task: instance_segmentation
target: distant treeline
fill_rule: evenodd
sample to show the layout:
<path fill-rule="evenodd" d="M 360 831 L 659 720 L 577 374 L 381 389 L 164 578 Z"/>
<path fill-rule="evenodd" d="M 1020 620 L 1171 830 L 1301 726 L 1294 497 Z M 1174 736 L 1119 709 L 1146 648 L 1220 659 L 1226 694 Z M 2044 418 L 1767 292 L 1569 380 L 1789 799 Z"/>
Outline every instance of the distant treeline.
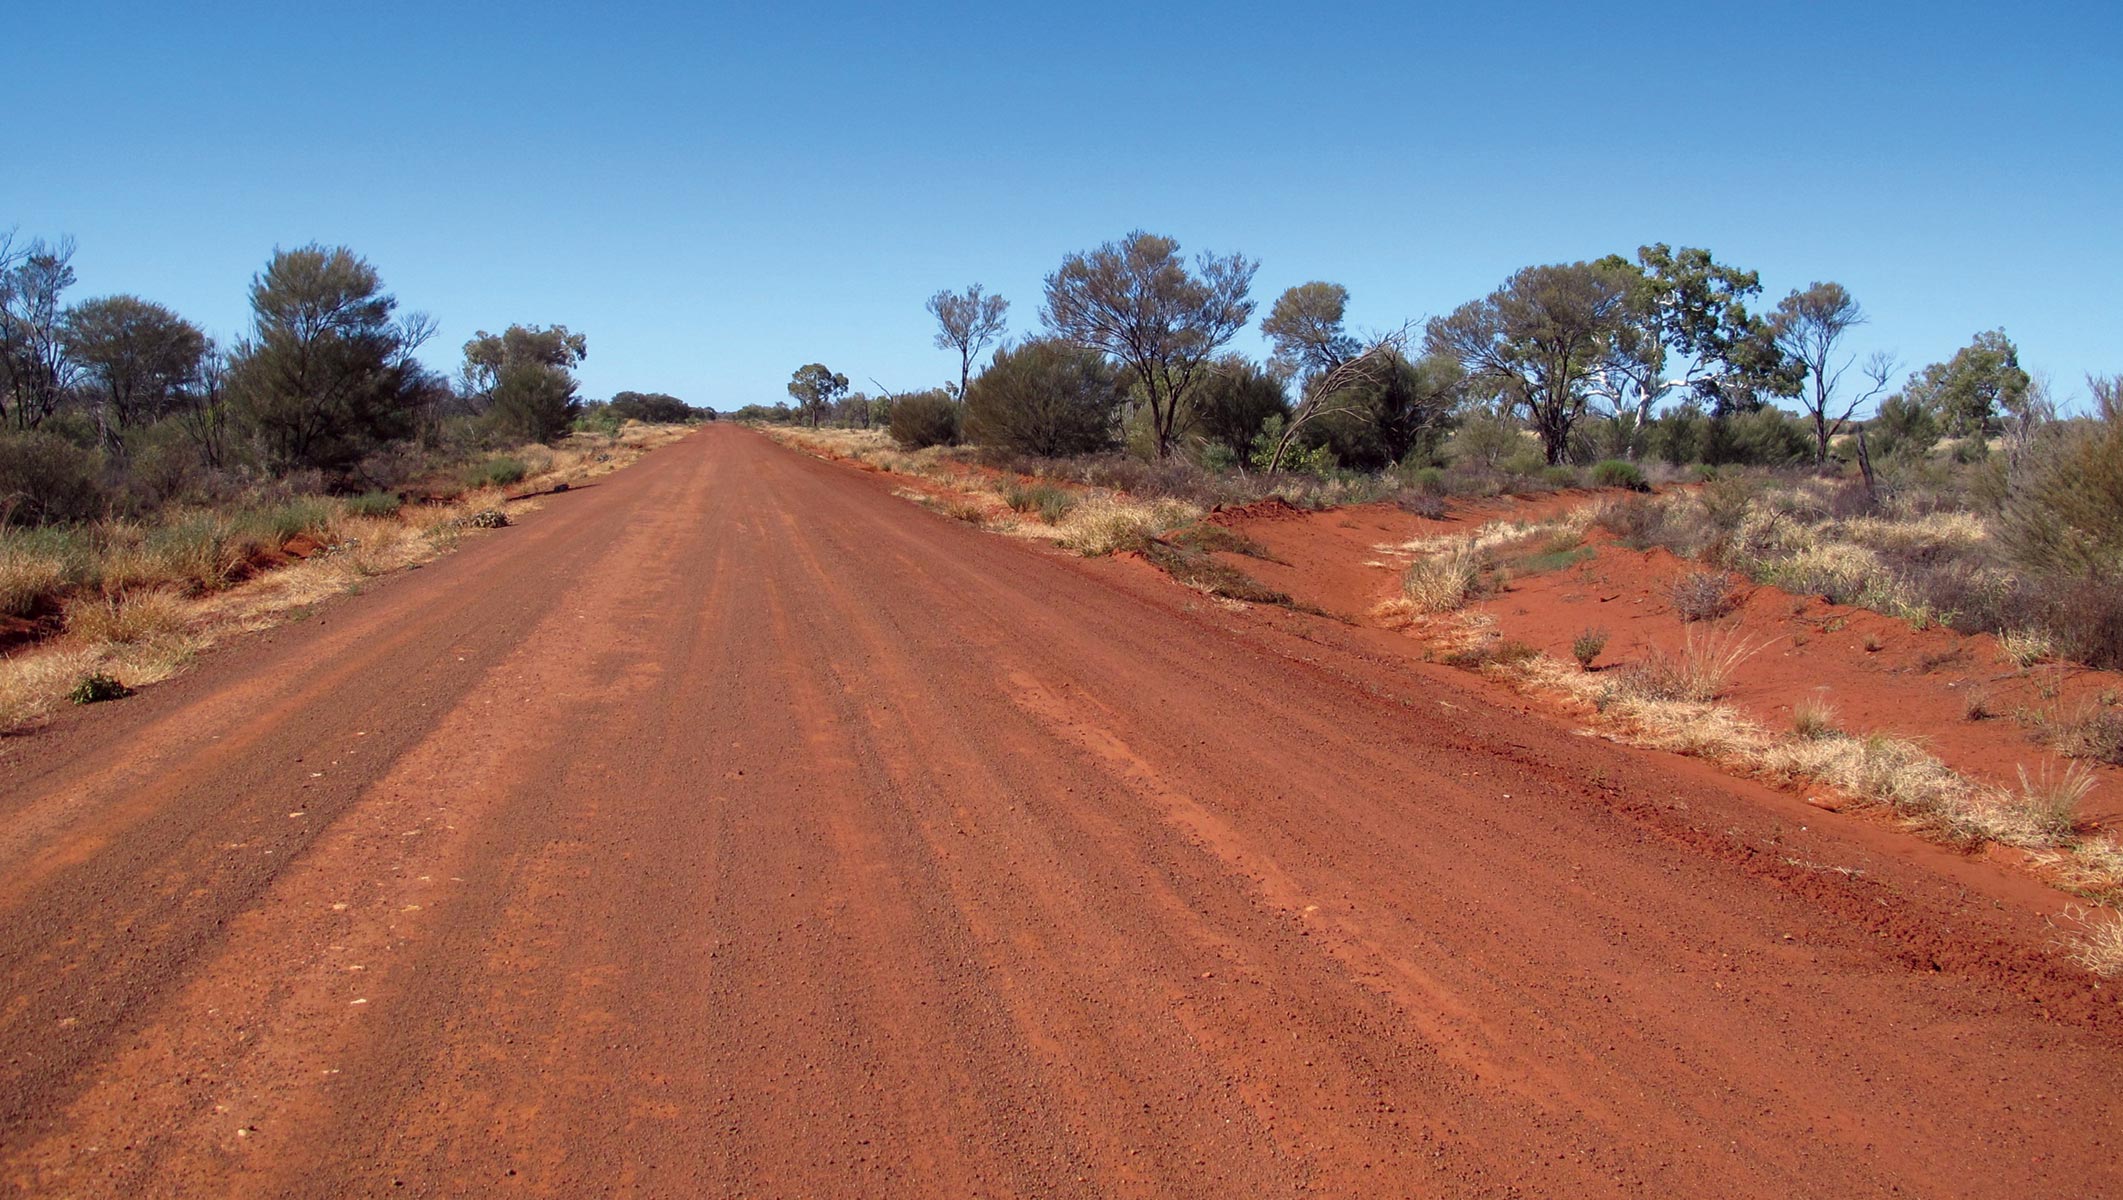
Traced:
<path fill-rule="evenodd" d="M 454 380 L 427 370 L 415 356 L 437 329 L 426 313 L 402 312 L 374 266 L 348 248 L 315 244 L 276 252 L 250 285 L 251 329 L 225 346 L 164 304 L 121 293 L 71 302 L 74 243 L 0 236 L 0 525 L 49 523 L 142 512 L 174 503 L 211 503 L 266 481 L 289 490 L 359 492 L 400 487 L 435 466 L 499 446 L 554 441 L 580 425 L 613 427 L 623 420 L 684 421 L 703 415 L 668 394 L 623 392 L 606 404 L 582 400 L 572 369 L 587 356 L 587 337 L 562 326 L 511 325 L 498 334 L 481 331 L 464 345 L 462 366 Z"/>
<path fill-rule="evenodd" d="M 742 419 L 890 427 L 907 444 L 968 441 L 1023 454 L 1082 454 L 1124 449 L 1151 460 L 1185 456 L 1207 467 L 1272 471 L 1371 471 L 1468 461 L 1527 469 L 1614 459 L 1675 464 L 1811 465 L 1948 451 L 1964 459 L 1983 457 L 2000 437 L 2025 432 L 2055 416 L 2045 387 L 2020 366 L 2017 349 L 2003 331 L 1980 332 L 1957 354 L 1902 379 L 1892 354 L 1855 355 L 1847 344 L 1867 314 L 1841 284 L 1817 281 L 1762 309 L 1758 274 L 1717 261 L 1708 250 L 1657 244 L 1595 260 L 1530 266 L 1448 314 L 1382 331 L 1359 332 L 1346 325 L 1347 288 L 1321 280 L 1286 289 L 1258 323 L 1273 352 L 1261 362 L 1227 350 L 1257 314 L 1250 288 L 1257 264 L 1241 255 L 1182 257 L 1176 240 L 1142 232 L 1069 256 L 1045 281 L 1039 336 L 1006 341 L 1008 302 L 976 286 L 931 297 L 937 346 L 957 355 L 957 378 L 932 389 L 894 395 L 851 391 L 845 375 L 813 362 L 792 375 L 789 403 L 739 409 Z"/>

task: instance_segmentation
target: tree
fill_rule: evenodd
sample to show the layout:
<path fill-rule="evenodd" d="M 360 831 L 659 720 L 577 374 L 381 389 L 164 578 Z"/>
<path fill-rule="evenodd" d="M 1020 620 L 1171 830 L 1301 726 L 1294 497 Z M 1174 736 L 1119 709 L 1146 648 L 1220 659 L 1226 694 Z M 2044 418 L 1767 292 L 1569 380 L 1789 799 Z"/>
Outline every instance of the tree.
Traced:
<path fill-rule="evenodd" d="M 1257 440 L 1272 418 L 1287 421 L 1290 407 L 1282 377 L 1235 353 L 1219 358 L 1200 386 L 1195 396 L 1196 429 L 1202 438 L 1241 465 L 1249 462 Z"/>
<path fill-rule="evenodd" d="M 1001 336 L 1005 330 L 1008 301 L 999 295 L 984 295 L 982 284 L 974 283 L 962 293 L 940 290 L 928 300 L 926 308 L 938 321 L 939 331 L 935 336 L 936 348 L 957 351 L 961 359 L 961 375 L 957 396 L 962 403 L 966 398 L 971 363 L 988 344 Z"/>
<path fill-rule="evenodd" d="M 1261 326 L 1273 345 L 1275 366 L 1298 381 L 1299 398 L 1283 424 L 1268 463 L 1268 471 L 1279 470 L 1301 430 L 1318 419 L 1348 409 L 1358 392 L 1378 380 L 1390 358 L 1398 357 L 1408 334 L 1404 328 L 1366 345 L 1345 330 L 1344 315 L 1349 292 L 1341 285 L 1316 281 L 1292 287 L 1280 296 Z"/>
<path fill-rule="evenodd" d="M 1067 256 L 1059 269 L 1046 278 L 1042 322 L 1058 336 L 1113 357 L 1133 370 L 1150 415 L 1155 456 L 1170 457 L 1177 434 L 1183 432 L 1193 391 L 1210 369 L 1211 357 L 1244 327 L 1255 309 L 1247 294 L 1258 264 L 1236 254 L 1221 258 L 1204 252 L 1196 260 L 1198 275 L 1188 270 L 1175 240 L 1135 230 L 1119 241 Z"/>
<path fill-rule="evenodd" d="M 526 442 L 547 442 L 566 435 L 581 407 L 572 367 L 587 359 L 586 336 L 561 326 L 542 327 L 514 325 L 498 336 L 482 330 L 464 345 L 464 390 L 495 432 L 508 439 Z"/>
<path fill-rule="evenodd" d="M 1375 465 L 1382 467 L 1405 462 L 1418 449 L 1436 444 L 1447 426 L 1447 420 L 1464 395 L 1465 375 L 1456 359 L 1443 355 L 1428 355 L 1413 361 L 1394 351 L 1387 356 L 1372 380 L 1356 389 L 1349 410 L 1363 418 L 1383 456 Z M 1345 465 L 1363 465 L 1354 456 L 1337 451 Z"/>
<path fill-rule="evenodd" d="M 116 450 L 124 448 L 119 432 L 136 425 L 155 422 L 181 406 L 187 389 L 195 385 L 209 344 L 202 331 L 166 307 L 127 294 L 88 300 L 67 310 L 60 325 L 66 353 L 79 367 L 80 375 L 93 401 L 98 427 L 107 445 Z"/>
<path fill-rule="evenodd" d="M 796 400 L 799 413 L 816 429 L 824 412 L 849 388 L 849 380 L 845 375 L 834 373 L 822 364 L 812 363 L 799 368 L 793 373 L 787 389 L 791 397 Z"/>
<path fill-rule="evenodd" d="M 65 352 L 60 295 L 76 281 L 70 263 L 76 247 L 71 237 L 50 244 L 39 238 L 17 247 L 11 232 L 0 236 L 0 422 L 10 422 L 18 429 L 32 429 L 55 411 L 72 383 L 73 363 Z"/>
<path fill-rule="evenodd" d="M 1611 265 L 1580 262 L 1523 268 L 1488 297 L 1465 304 L 1447 316 L 1432 319 L 1426 326 L 1426 351 L 1449 356 L 1462 366 L 1472 393 L 1500 401 L 1507 410 L 1524 410 L 1551 465 L 1563 463 L 1571 431 L 1586 410 L 1592 381 L 1607 366 L 1628 319 L 1633 282 L 1628 273 Z"/>
<path fill-rule="evenodd" d="M 1948 436 L 1978 438 L 1994 436 L 2004 429 L 2003 417 L 2020 415 L 2028 404 L 2032 379 L 2019 365 L 2016 347 L 2001 329 L 1980 333 L 1946 363 L 1933 363 L 1909 381 L 1902 393 L 1903 398 L 1930 411 L 1939 421 Z"/>
<path fill-rule="evenodd" d="M 1260 327 L 1274 347 L 1276 365 L 1291 377 L 1302 378 L 1324 372 L 1355 356 L 1362 347 L 1343 327 L 1349 291 L 1340 284 L 1316 281 L 1290 287 L 1278 298 Z"/>
<path fill-rule="evenodd" d="M 647 423 L 676 424 L 691 420 L 696 414 L 685 402 L 674 396 L 663 393 L 642 393 L 634 391 L 622 391 L 612 396 L 607 406 L 612 415 L 622 420 L 635 420 Z"/>
<path fill-rule="evenodd" d="M 1031 455 L 1060 456 L 1102 451 L 1114 445 L 1117 416 L 1128 391 L 1120 370 L 1100 354 L 1052 337 L 999 348 L 988 366 L 964 394 L 966 440 Z"/>
<path fill-rule="evenodd" d="M 1868 319 L 1854 298 L 1840 284 L 1815 282 L 1803 291 L 1792 291 L 1778 306 L 1770 322 L 1778 347 L 1805 370 L 1805 383 L 1797 395 L 1813 427 L 1815 466 L 1826 465 L 1830 442 L 1852 418 L 1858 408 L 1884 390 L 1895 366 L 1891 356 L 1879 352 L 1870 357 L 1861 371 L 1872 386 L 1846 400 L 1841 383 L 1855 356 L 1843 356 L 1841 346 L 1848 332 Z"/>
<path fill-rule="evenodd" d="M 1801 380 L 1796 366 L 1780 351 L 1768 320 L 1749 312 L 1745 303 L 1760 291 L 1757 273 L 1717 263 L 1707 250 L 1685 247 L 1677 251 L 1660 242 L 1639 249 L 1635 263 L 1611 255 L 1595 264 L 1630 279 L 1628 320 L 1619 327 L 1609 359 L 1588 384 L 1593 395 L 1606 399 L 1617 422 L 1635 430 L 1647 427 L 1658 405 L 1671 393 L 1690 394 L 1722 413 L 1758 406 L 1762 395 L 1791 395 Z M 1680 373 L 1668 374 L 1679 358 Z"/>
<path fill-rule="evenodd" d="M 384 442 L 412 435 L 422 411 L 447 389 L 418 365 L 413 353 L 433 332 L 433 323 L 420 313 L 395 321 L 396 299 L 384 291 L 376 268 L 348 248 L 315 244 L 276 253 L 251 286 L 254 333 L 236 345 L 226 385 L 237 414 L 255 435 L 274 469 L 309 468 L 343 473 Z"/>

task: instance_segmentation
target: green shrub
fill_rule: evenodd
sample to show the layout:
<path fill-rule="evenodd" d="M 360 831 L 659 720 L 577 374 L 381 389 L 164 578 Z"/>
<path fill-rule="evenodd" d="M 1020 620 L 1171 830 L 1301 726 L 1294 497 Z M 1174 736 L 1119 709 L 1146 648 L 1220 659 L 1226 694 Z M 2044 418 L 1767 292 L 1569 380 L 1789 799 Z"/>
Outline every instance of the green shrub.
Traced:
<path fill-rule="evenodd" d="M 1194 393 L 1193 403 L 1196 414 L 1195 431 L 1233 462 L 1246 462 L 1268 419 L 1287 416 L 1289 406 L 1282 383 L 1239 354 L 1218 360 L 1216 368 Z"/>
<path fill-rule="evenodd" d="M 1022 513 L 1036 513 L 1043 522 L 1052 524 L 1060 520 L 1076 502 L 1075 496 L 1067 490 L 1046 482 L 1026 484 L 1012 482 L 1004 485 L 1001 494 L 1006 504 L 1015 511 Z"/>
<path fill-rule="evenodd" d="M 1115 444 L 1118 414 L 1127 394 L 1120 372 L 1103 355 L 1054 339 L 1037 339 L 997 349 L 988 367 L 967 386 L 962 435 L 967 441 L 1022 454 L 1056 456 L 1098 452 Z"/>
<path fill-rule="evenodd" d="M 511 486 L 522 481 L 528 475 L 528 465 L 520 458 L 505 455 L 491 457 L 467 467 L 462 476 L 463 482 L 468 489 Z"/>
<path fill-rule="evenodd" d="M 345 501 L 346 512 L 351 516 L 373 518 L 387 517 L 396 514 L 402 506 L 402 499 L 397 493 L 386 491 L 370 491 L 350 498 Z"/>
<path fill-rule="evenodd" d="M 55 435 L 35 430 L 0 435 L 0 522 L 32 525 L 84 520 L 99 514 L 105 502 L 98 455 Z"/>
<path fill-rule="evenodd" d="M 947 395 L 938 389 L 894 397 L 888 431 L 895 442 L 906 449 L 919 449 L 932 446 L 956 444 L 960 433 L 960 407 Z"/>
<path fill-rule="evenodd" d="M 68 694 L 69 700 L 78 706 L 125 698 L 134 694 L 133 690 L 109 674 L 97 671 L 82 676 Z"/>
<path fill-rule="evenodd" d="M 1540 474 L 1541 481 L 1555 488 L 1576 488 L 1580 483 L 1578 470 L 1567 465 L 1556 464 L 1544 467 Z"/>
<path fill-rule="evenodd" d="M 1593 486 L 1605 488 L 1624 488 L 1634 491 L 1648 491 L 1649 487 L 1641 470 L 1633 464 L 1625 461 L 1609 459 L 1596 464 L 1591 471 Z"/>

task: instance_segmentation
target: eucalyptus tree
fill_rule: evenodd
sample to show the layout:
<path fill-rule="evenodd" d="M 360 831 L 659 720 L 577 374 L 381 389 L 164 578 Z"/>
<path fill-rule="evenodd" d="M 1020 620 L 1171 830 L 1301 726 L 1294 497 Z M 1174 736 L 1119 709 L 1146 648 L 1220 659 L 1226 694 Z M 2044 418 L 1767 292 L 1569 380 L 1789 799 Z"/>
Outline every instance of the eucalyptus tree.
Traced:
<path fill-rule="evenodd" d="M 982 284 L 976 282 L 959 294 L 946 289 L 938 291 L 927 302 L 926 308 L 937 320 L 939 328 L 934 340 L 938 349 L 955 350 L 961 358 L 961 374 L 957 396 L 962 403 L 965 399 L 971 364 L 984 348 L 1003 334 L 1007 326 L 1008 301 L 1000 295 L 985 294 Z"/>
<path fill-rule="evenodd" d="M 2005 417 L 2019 417 L 2028 407 L 2033 385 L 2032 377 L 2020 366 L 2016 346 L 2000 329 L 1979 333 L 1947 362 L 1928 365 L 1907 383 L 1902 394 L 1906 401 L 1925 407 L 1940 423 L 1949 437 L 1988 437 L 2003 431 Z"/>
<path fill-rule="evenodd" d="M 1804 370 L 1804 383 L 1797 395 L 1813 428 L 1815 465 L 1826 465 L 1830 443 L 1850 422 L 1859 407 L 1884 391 L 1895 368 L 1893 357 L 1883 352 L 1871 355 L 1860 370 L 1869 387 L 1845 389 L 1844 379 L 1856 356 L 1844 353 L 1844 342 L 1850 331 L 1868 320 L 1860 305 L 1840 284 L 1816 282 L 1804 290 L 1794 290 L 1778 306 L 1770 321 L 1778 347 Z"/>
<path fill-rule="evenodd" d="M 798 412 L 813 428 L 817 427 L 822 417 L 851 386 L 847 376 L 832 371 L 821 363 L 811 363 L 796 369 L 787 387 L 788 394 L 796 401 Z"/>
<path fill-rule="evenodd" d="M 1606 401 L 1614 417 L 1642 430 L 1669 396 L 1692 397 L 1719 414 L 1755 407 L 1765 395 L 1793 395 L 1802 377 L 1798 367 L 1780 351 L 1769 320 L 1748 310 L 1748 302 L 1760 292 L 1758 274 L 1716 262 L 1708 250 L 1659 243 L 1639 248 L 1635 263 L 1612 255 L 1596 264 L 1630 279 L 1628 318 L 1617 330 L 1610 359 L 1595 373 L 1588 387 L 1594 396 Z"/>
<path fill-rule="evenodd" d="M 1562 463 L 1571 432 L 1587 411 L 1594 386 L 1628 332 L 1634 281 L 1629 271 L 1609 263 L 1576 263 L 1524 267 L 1493 293 L 1426 323 L 1426 348 L 1430 353 L 1449 356 L 1462 366 L 1471 392 L 1523 413 L 1541 441 L 1549 464 Z"/>
<path fill-rule="evenodd" d="M 496 432 L 523 441 L 550 441 L 567 434 L 581 405 L 572 368 L 587 358 L 587 336 L 558 325 L 547 327 L 513 325 L 499 335 L 480 330 L 464 347 L 465 362 L 462 375 L 466 393 Z"/>
<path fill-rule="evenodd" d="M 1187 423 L 1194 392 L 1213 369 L 1212 358 L 1249 322 L 1255 306 L 1248 294 L 1258 263 L 1237 254 L 1221 257 L 1204 252 L 1190 272 L 1176 240 L 1138 230 L 1090 251 L 1070 254 L 1046 280 L 1041 320 L 1056 336 L 1106 354 L 1131 369 L 1149 414 L 1155 456 L 1168 458 Z"/>

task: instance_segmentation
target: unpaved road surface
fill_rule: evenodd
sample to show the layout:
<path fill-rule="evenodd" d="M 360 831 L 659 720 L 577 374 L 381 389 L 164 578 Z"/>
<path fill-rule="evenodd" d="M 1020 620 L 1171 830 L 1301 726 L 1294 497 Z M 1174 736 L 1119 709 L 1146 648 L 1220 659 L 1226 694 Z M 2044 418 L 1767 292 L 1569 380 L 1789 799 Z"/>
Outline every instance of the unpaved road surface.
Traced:
<path fill-rule="evenodd" d="M 1281 610 L 1228 611 L 1128 562 L 1082 562 L 960 525 L 891 497 L 889 479 L 806 458 L 740 429 L 710 428 L 449 557 L 220 654 L 183 679 L 0 746 L 0 1181 L 29 1193 L 89 1196 L 649 1195 L 672 1196 L 2090 1196 L 2123 1194 L 2123 1009 L 2059 960 L 2048 924 L 2063 902 L 2002 870 L 1531 717 L 1458 674 L 1398 659 L 1365 631 Z"/>

